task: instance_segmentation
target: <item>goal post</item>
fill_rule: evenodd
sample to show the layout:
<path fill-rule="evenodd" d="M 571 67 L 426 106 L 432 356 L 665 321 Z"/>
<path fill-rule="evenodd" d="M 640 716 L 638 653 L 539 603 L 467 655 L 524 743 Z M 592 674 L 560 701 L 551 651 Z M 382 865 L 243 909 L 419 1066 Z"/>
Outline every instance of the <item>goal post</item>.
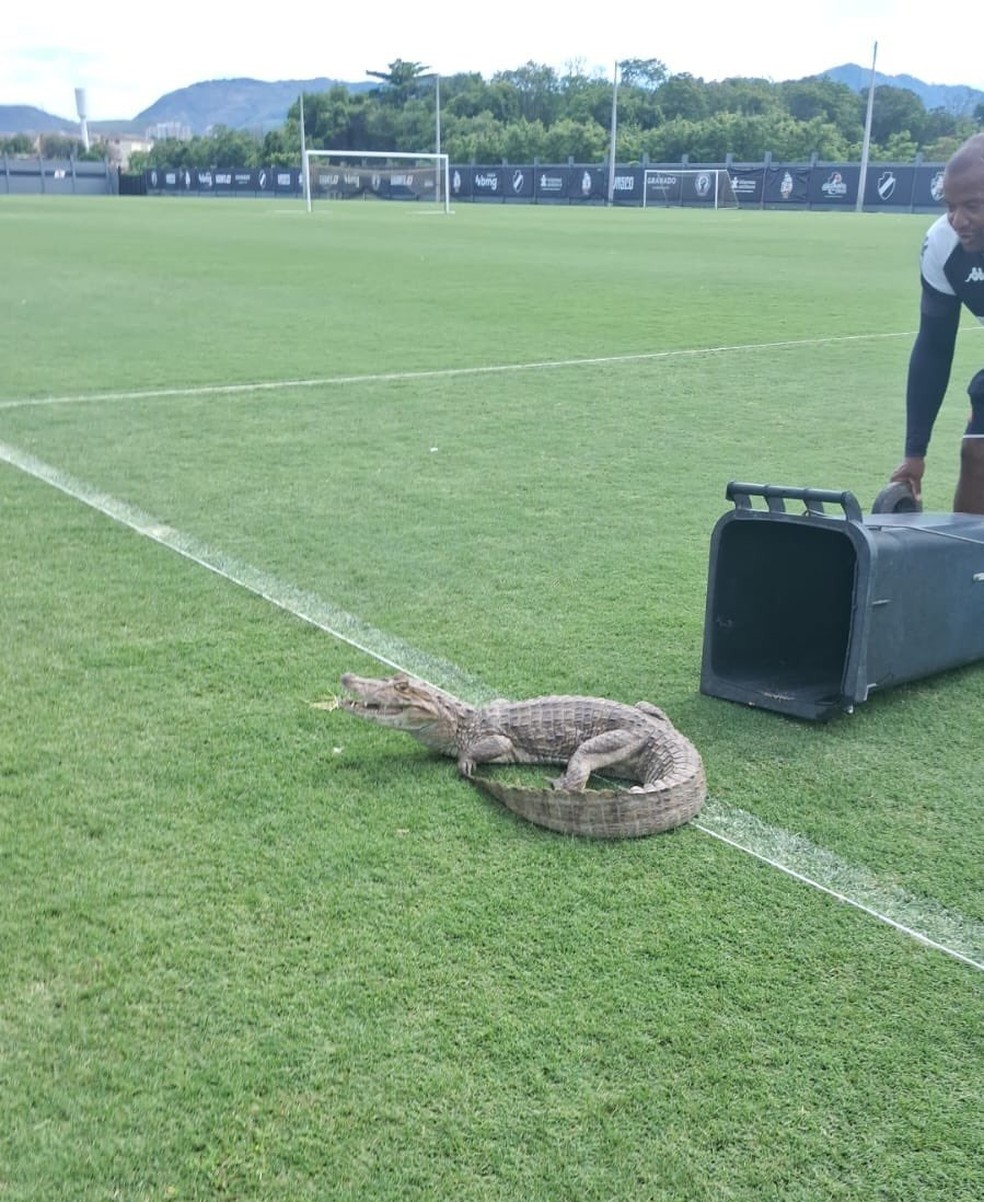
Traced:
<path fill-rule="evenodd" d="M 714 208 L 738 208 L 738 200 L 729 171 L 723 168 L 678 169 L 673 168 L 646 168 L 643 175 L 642 202 L 643 207 L 662 206 L 688 206 Z"/>
<path fill-rule="evenodd" d="M 305 149 L 303 153 L 304 188 L 308 211 L 312 211 L 313 203 L 319 200 L 372 199 L 422 202 L 450 214 L 450 181 L 449 158 L 448 154 L 426 153 L 411 154 L 383 151 L 333 150 Z"/>

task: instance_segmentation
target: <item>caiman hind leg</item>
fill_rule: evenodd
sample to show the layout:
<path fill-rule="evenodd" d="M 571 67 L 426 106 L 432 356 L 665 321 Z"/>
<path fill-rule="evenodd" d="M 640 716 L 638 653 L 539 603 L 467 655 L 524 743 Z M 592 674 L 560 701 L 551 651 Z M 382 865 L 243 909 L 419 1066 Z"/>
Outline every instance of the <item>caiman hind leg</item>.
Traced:
<path fill-rule="evenodd" d="M 589 738 L 579 745 L 568 761 L 565 773 L 551 782 L 555 789 L 570 792 L 583 791 L 591 774 L 602 769 L 622 765 L 631 766 L 632 762 L 647 745 L 647 737 L 627 730 L 614 729 Z"/>

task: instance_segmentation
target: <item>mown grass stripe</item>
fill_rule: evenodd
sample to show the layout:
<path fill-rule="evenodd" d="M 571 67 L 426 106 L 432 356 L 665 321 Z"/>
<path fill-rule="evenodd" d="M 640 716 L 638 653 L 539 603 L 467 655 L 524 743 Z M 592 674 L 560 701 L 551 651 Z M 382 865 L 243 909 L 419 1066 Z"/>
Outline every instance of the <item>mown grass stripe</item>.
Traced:
<path fill-rule="evenodd" d="M 0 441 L 0 459 L 167 548 L 367 654 L 388 667 L 413 673 L 476 703 L 497 695 L 485 684 L 448 661 L 433 656 L 369 624 L 309 592 L 297 588 L 271 574 L 236 559 L 122 501 L 108 495 L 13 446 Z M 984 924 L 944 908 L 931 898 L 914 896 L 895 886 L 882 884 L 872 873 L 844 861 L 801 836 L 766 824 L 750 813 L 718 800 L 709 800 L 693 827 L 872 917 L 919 942 L 976 969 L 984 970 Z"/>

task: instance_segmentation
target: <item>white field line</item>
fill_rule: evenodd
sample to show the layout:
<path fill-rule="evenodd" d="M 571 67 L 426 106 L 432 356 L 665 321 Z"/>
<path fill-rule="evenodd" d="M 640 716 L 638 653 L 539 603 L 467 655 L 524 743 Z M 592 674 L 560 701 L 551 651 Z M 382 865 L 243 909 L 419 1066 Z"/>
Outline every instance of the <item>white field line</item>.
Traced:
<path fill-rule="evenodd" d="M 481 703 L 495 695 L 492 689 L 449 662 L 420 651 L 399 638 L 376 629 L 329 602 L 229 556 L 129 505 L 97 490 L 7 443 L 0 442 L 0 460 L 47 484 L 338 639 L 366 653 L 391 668 L 409 671 L 469 700 Z M 923 944 L 984 972 L 984 924 L 944 908 L 932 899 L 915 897 L 896 887 L 881 884 L 873 874 L 852 865 L 798 835 L 764 823 L 750 813 L 712 799 L 691 826 L 867 914 Z"/>
<path fill-rule="evenodd" d="M 611 356 L 410 371 L 345 375 L 234 384 L 108 392 L 0 400 L 0 410 L 37 406 L 95 402 L 193 398 L 347 385 L 402 382 L 561 369 L 710 356 L 732 353 L 780 350 L 902 338 L 914 339 L 915 331 L 859 334 L 708 347 L 632 353 Z"/>

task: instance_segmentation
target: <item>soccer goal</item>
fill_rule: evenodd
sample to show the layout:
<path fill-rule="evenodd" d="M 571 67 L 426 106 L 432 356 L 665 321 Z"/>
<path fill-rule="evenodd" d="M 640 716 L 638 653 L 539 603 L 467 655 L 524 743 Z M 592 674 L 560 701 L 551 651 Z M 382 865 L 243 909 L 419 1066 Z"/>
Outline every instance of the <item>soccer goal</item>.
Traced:
<path fill-rule="evenodd" d="M 308 212 L 317 200 L 369 199 L 422 202 L 450 214 L 449 155 L 436 153 L 402 154 L 391 152 L 366 151 L 304 150 L 304 183 Z"/>
<path fill-rule="evenodd" d="M 642 197 L 643 207 L 662 206 L 690 206 L 715 208 L 738 208 L 738 201 L 730 174 L 726 169 L 718 168 L 688 169 L 665 169 L 649 168 L 644 171 Z"/>

